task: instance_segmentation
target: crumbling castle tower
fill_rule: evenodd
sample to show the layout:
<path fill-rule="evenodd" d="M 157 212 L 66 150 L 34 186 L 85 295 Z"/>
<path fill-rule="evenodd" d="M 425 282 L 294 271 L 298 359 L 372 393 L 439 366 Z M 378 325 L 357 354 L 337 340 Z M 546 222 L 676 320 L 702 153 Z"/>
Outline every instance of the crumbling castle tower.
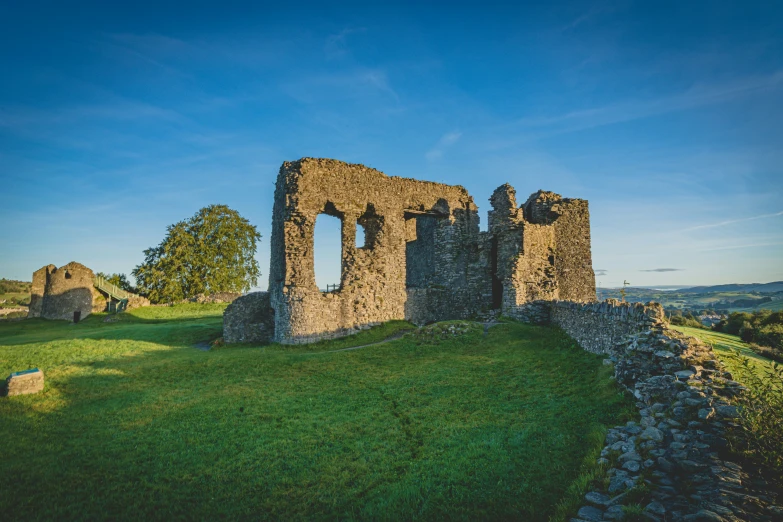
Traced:
<path fill-rule="evenodd" d="M 406 319 L 418 324 L 447 319 L 466 318 L 494 308 L 512 317 L 523 304 L 540 299 L 596 300 L 590 249 L 589 215 L 587 201 L 563 198 L 551 192 L 539 191 L 518 208 L 513 187 L 504 184 L 492 194 L 488 232 L 479 232 L 478 209 L 467 191 L 462 187 L 388 176 L 368 167 L 327 159 L 306 158 L 283 164 L 278 175 L 274 201 L 268 295 L 253 297 L 253 307 L 265 308 L 248 313 L 241 298 L 227 309 L 224 321 L 224 336 L 228 342 L 270 340 L 286 343 L 306 342 L 350 333 L 357 328 L 394 319 Z M 316 286 L 313 253 L 315 221 L 319 213 L 337 217 L 342 223 L 341 278 L 338 290 L 324 293 Z M 356 232 L 358 226 L 364 227 L 365 245 L 356 247 Z M 257 318 L 239 327 L 232 315 Z"/>
<path fill-rule="evenodd" d="M 94 272 L 78 262 L 71 262 L 59 268 L 51 264 L 43 267 L 33 273 L 31 292 L 31 298 L 28 315 L 29 318 L 39 317 L 51 319 L 73 320 L 75 311 L 79 313 L 80 318 L 84 318 L 93 312 L 103 311 L 106 305 L 106 301 L 94 287 Z"/>
<path fill-rule="evenodd" d="M 92 313 L 105 311 L 109 308 L 117 311 L 116 302 L 121 299 L 125 310 L 151 304 L 146 298 L 124 291 L 109 283 L 104 279 L 96 276 L 91 269 L 77 262 L 71 262 L 59 268 L 52 264 L 43 267 L 33 273 L 28 317 L 77 321 L 85 318 Z"/>

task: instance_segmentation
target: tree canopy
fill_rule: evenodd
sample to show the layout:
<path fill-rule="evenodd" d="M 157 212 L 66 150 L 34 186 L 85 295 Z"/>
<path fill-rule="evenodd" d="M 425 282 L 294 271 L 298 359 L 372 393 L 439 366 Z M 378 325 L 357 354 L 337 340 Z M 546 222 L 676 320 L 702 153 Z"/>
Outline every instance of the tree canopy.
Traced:
<path fill-rule="evenodd" d="M 136 279 L 138 291 L 154 302 L 169 302 L 189 298 L 199 294 L 208 294 L 220 292 L 244 292 L 257 285 L 259 270 L 258 264 L 254 257 L 256 250 L 256 243 L 261 237 L 256 228 L 237 212 L 224 205 L 211 205 L 201 209 L 191 218 L 169 226 L 164 240 L 157 246 L 144 250 L 145 260 L 131 272 Z"/>

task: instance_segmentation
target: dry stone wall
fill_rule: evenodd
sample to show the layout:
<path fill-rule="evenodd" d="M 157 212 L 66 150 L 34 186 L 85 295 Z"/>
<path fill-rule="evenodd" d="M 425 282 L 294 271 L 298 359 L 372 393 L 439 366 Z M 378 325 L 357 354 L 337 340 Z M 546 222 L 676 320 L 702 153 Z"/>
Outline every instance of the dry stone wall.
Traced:
<path fill-rule="evenodd" d="M 495 308 L 513 316 L 516 309 L 536 299 L 595 300 L 595 287 L 590 254 L 589 217 L 586 201 L 565 199 L 553 193 L 539 191 L 522 207 L 517 206 L 514 189 L 506 184 L 492 194 L 489 232 L 479 232 L 478 209 L 464 187 L 393 177 L 363 166 L 327 159 L 306 158 L 283 164 L 278 175 L 274 199 L 269 282 L 270 303 L 274 313 L 274 340 L 283 343 L 300 343 L 349 334 L 369 325 L 402 318 L 420 324 L 439 320 L 467 318 Z M 325 293 L 315 285 L 313 238 L 316 218 L 321 213 L 341 219 L 341 277 L 338 291 Z M 365 245 L 355 246 L 357 224 L 365 229 Z M 576 235 L 572 245 L 569 234 Z"/>
<path fill-rule="evenodd" d="M 653 303 L 647 305 L 622 303 L 611 300 L 602 303 L 538 302 L 527 307 L 526 312 L 533 321 L 557 324 L 578 341 L 585 350 L 607 356 L 605 362 L 613 365 L 615 378 L 636 400 L 639 419 L 609 430 L 599 462 L 607 471 L 606 487 L 588 493 L 573 522 L 623 520 L 628 504 L 637 503 L 640 491 L 647 491 L 643 508 L 645 521 L 764 521 L 783 520 L 783 510 L 777 504 L 776 494 L 762 482 L 755 481 L 727 454 L 726 431 L 737 421 L 738 413 L 730 399 L 744 390 L 724 368 L 709 346 L 668 328 L 660 305 Z"/>
<path fill-rule="evenodd" d="M 631 335 L 661 323 L 664 319 L 663 308 L 656 303 L 627 303 L 614 300 L 608 300 L 603 302 L 587 303 L 579 303 L 564 301 L 549 302 L 549 322 L 558 325 L 580 344 L 584 349 L 593 353 L 606 353 L 606 347 L 615 345 Z"/>

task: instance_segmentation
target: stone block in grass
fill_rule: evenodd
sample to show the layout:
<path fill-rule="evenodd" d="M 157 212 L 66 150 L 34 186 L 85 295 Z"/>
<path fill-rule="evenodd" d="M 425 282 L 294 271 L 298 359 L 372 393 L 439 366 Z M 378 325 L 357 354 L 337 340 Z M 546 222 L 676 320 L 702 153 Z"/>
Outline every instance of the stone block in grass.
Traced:
<path fill-rule="evenodd" d="M 37 393 L 43 390 L 44 386 L 44 374 L 39 368 L 27 370 L 13 373 L 7 378 L 6 383 L 7 396 L 12 396 Z"/>

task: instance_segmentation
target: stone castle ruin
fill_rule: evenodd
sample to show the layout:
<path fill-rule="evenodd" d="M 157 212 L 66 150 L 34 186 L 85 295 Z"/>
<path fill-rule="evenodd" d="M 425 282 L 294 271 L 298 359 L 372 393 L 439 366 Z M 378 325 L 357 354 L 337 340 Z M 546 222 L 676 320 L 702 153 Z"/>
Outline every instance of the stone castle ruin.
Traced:
<path fill-rule="evenodd" d="M 149 301 L 145 298 L 124 291 L 96 276 L 92 270 L 78 262 L 71 262 L 59 268 L 51 264 L 43 267 L 33 273 L 28 318 L 38 318 L 69 320 L 73 321 L 87 317 L 90 313 L 116 310 L 118 306 L 126 309 L 149 305 Z"/>
<path fill-rule="evenodd" d="M 272 341 L 283 343 L 302 343 L 349 334 L 365 326 L 402 318 L 417 324 L 471 317 L 493 310 L 513 317 L 525 313 L 527 303 L 538 300 L 595 301 L 595 281 L 591 258 L 588 201 L 564 198 L 551 192 L 538 191 L 519 207 L 513 187 L 505 184 L 492 193 L 488 231 L 480 232 L 478 209 L 469 193 L 462 187 L 389 176 L 370 168 L 329 159 L 306 158 L 283 164 L 278 175 L 274 200 L 268 293 L 251 294 L 235 301 L 224 313 L 225 342 Z M 321 213 L 336 217 L 342 222 L 341 277 L 338 289 L 324 293 L 316 286 L 314 267 L 314 232 L 316 219 Z M 357 226 L 364 229 L 364 245 L 356 246 Z"/>

